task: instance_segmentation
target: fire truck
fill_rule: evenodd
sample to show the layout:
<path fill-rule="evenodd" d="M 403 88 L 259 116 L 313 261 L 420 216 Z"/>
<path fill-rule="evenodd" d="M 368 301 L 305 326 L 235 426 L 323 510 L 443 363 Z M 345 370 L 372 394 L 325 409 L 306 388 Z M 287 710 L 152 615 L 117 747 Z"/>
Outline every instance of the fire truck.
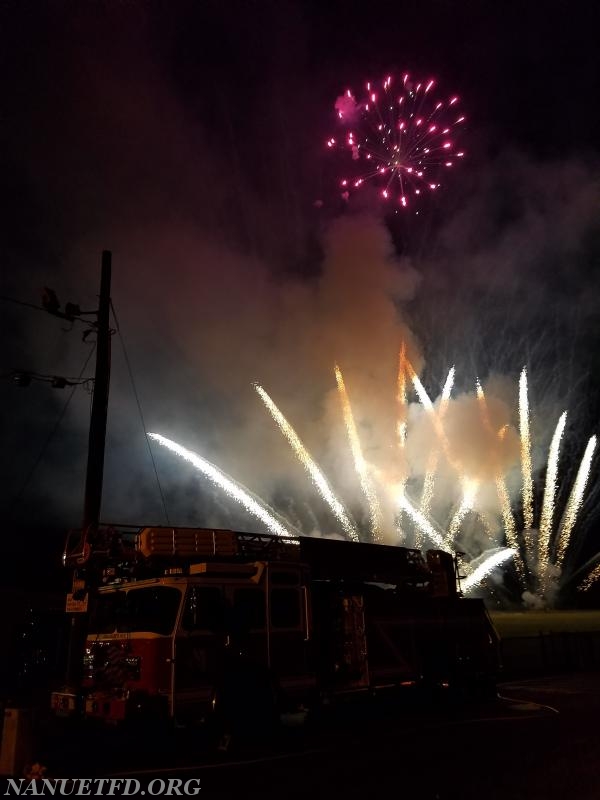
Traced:
<path fill-rule="evenodd" d="M 106 529 L 86 554 L 78 549 L 77 536 L 68 540 L 63 561 L 83 575 L 90 600 L 85 616 L 85 640 L 80 691 L 55 691 L 51 702 L 58 715 L 77 709 L 87 718 L 112 722 L 157 719 L 185 724 L 240 719 L 267 722 L 286 710 L 310 708 L 355 694 L 408 686 L 493 692 L 499 665 L 499 641 L 481 600 L 464 598 L 457 589 L 456 559 L 446 552 L 431 550 L 424 556 L 416 549 L 311 537 L 286 538 L 224 530 L 150 527 L 138 529 Z"/>

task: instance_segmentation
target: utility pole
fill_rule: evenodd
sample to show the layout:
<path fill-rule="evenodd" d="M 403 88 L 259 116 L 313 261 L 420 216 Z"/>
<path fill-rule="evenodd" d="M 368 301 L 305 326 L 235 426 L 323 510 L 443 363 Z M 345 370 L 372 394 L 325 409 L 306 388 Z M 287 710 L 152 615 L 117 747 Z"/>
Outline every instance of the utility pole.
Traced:
<path fill-rule="evenodd" d="M 96 329 L 97 333 L 95 379 L 90 423 L 84 505 L 83 530 L 93 542 L 99 522 L 102 493 L 104 461 L 111 359 L 110 306 L 111 274 L 111 251 L 103 251 L 102 256 L 99 304 Z"/>
<path fill-rule="evenodd" d="M 83 567 L 83 572 L 74 571 L 71 601 L 72 605 L 70 638 L 67 659 L 66 682 L 67 687 L 75 689 L 78 685 L 82 670 L 87 618 L 87 594 L 89 587 L 85 572 L 85 565 L 92 552 L 97 538 L 101 506 L 111 360 L 110 302 L 112 255 L 110 251 L 102 251 L 100 294 L 96 325 L 96 360 L 93 397 L 89 433 L 81 544 L 78 561 Z M 84 607 L 80 610 L 75 607 L 78 602 L 78 595 L 85 597 Z"/>

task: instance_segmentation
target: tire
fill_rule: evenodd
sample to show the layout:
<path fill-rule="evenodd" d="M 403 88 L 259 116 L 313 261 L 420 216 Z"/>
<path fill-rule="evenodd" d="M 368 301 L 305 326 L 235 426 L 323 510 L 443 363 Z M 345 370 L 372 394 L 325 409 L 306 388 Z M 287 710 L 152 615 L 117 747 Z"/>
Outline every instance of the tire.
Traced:
<path fill-rule="evenodd" d="M 213 709 L 208 721 L 208 733 L 210 748 L 223 755 L 229 755 L 244 744 L 258 742 L 265 743 L 274 740 L 280 728 L 279 698 L 276 686 L 267 670 L 249 675 L 231 675 L 229 680 L 215 690 Z"/>

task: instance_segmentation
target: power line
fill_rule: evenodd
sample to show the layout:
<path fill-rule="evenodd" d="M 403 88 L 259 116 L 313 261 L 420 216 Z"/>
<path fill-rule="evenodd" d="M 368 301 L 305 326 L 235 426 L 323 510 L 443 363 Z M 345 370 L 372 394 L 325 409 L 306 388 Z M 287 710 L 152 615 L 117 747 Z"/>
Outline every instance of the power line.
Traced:
<path fill-rule="evenodd" d="M 170 526 L 170 522 L 167 507 L 156 464 L 149 441 L 142 409 L 126 347 L 112 299 L 110 300 L 111 307 L 124 356 L 139 414 L 143 430 L 146 443 L 152 464 L 162 504 L 167 525 Z"/>
<path fill-rule="evenodd" d="M 78 376 L 77 381 L 74 385 L 53 427 L 47 436 L 32 466 L 21 487 L 11 503 L 8 514 L 9 518 L 12 518 L 15 510 L 22 498 L 48 447 L 58 430 L 66 413 L 72 399 L 79 385 L 86 382 L 81 379 L 94 352 L 97 345 L 94 343 L 87 356 Z"/>
<path fill-rule="evenodd" d="M 30 370 L 13 370 L 10 372 L 0 374 L 0 379 L 10 379 L 17 385 L 21 387 L 28 387 L 33 380 L 50 383 L 53 388 L 62 389 L 68 386 L 84 385 L 88 391 L 92 391 L 93 378 L 68 378 L 58 375 L 43 374 Z"/>
<path fill-rule="evenodd" d="M 73 309 L 73 313 L 68 313 L 59 311 L 58 308 L 51 310 L 47 307 L 24 301 L 4 295 L 0 295 L 0 301 L 23 307 L 25 307 L 64 319 L 70 323 L 79 322 L 87 326 L 95 327 L 95 323 L 91 320 L 83 319 L 81 316 L 95 314 L 97 312 L 84 311 L 82 312 L 78 307 L 71 304 L 67 304 L 69 310 Z"/>
<path fill-rule="evenodd" d="M 11 303 L 17 305 L 31 308 L 35 310 L 42 311 L 47 314 L 46 309 L 41 306 L 36 305 L 32 303 L 21 301 L 15 298 L 9 297 L 4 295 L 0 295 L 0 301 Z"/>

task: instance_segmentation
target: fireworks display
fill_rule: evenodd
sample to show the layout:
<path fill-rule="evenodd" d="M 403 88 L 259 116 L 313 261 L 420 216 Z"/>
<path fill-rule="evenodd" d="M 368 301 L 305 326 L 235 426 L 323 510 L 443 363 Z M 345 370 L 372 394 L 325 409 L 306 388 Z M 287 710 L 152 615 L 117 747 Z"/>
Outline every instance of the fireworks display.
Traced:
<path fill-rule="evenodd" d="M 350 165 L 340 181 L 340 189 L 345 200 L 354 191 L 369 183 L 376 185 L 381 197 L 405 208 L 422 194 L 438 190 L 442 186 L 444 174 L 461 161 L 465 154 L 457 141 L 466 119 L 460 108 L 459 98 L 455 95 L 438 95 L 434 79 L 418 80 L 405 73 L 397 76 L 389 75 L 379 83 L 367 82 L 361 95 L 356 95 L 349 89 L 337 99 L 335 107 L 339 123 L 345 130 L 337 137 L 332 135 L 327 141 L 327 148 L 343 148 L 349 155 Z"/>
<path fill-rule="evenodd" d="M 407 264 L 395 257 L 386 229 L 371 215 L 346 214 L 337 222 L 324 257 L 322 285 L 288 296 L 295 315 L 284 323 L 300 346 L 291 359 L 277 362 L 287 393 L 294 383 L 290 364 L 322 382 L 310 382 L 310 394 L 330 391 L 321 416 L 310 402 L 288 422 L 290 407 L 278 406 L 262 386 L 254 383 L 259 413 L 268 417 L 252 418 L 252 437 L 270 418 L 283 436 L 271 458 L 264 461 L 273 474 L 262 476 L 263 493 L 280 514 L 195 454 L 170 446 L 279 536 L 293 530 L 310 534 L 463 553 L 461 570 L 466 576 L 464 592 L 494 592 L 495 601 L 551 605 L 570 580 L 574 586 L 581 527 L 589 508 L 586 495 L 597 439 L 590 439 L 573 482 L 559 456 L 567 418 L 561 415 L 551 443 L 539 441 L 541 429 L 550 430 L 530 406 L 528 372 L 523 368 L 517 384 L 486 366 L 486 385 L 449 367 L 432 388 L 426 379 L 416 337 L 399 316 L 399 301 L 413 297 L 415 276 Z M 374 114 L 383 115 L 383 99 L 390 97 L 395 83 L 387 81 L 371 102 L 358 101 L 349 93 L 336 106 L 342 123 L 364 133 L 365 140 L 352 133 L 353 153 L 360 166 L 370 153 L 365 146 Z M 433 85 L 401 83 L 413 107 L 424 115 L 433 94 Z M 372 176 L 397 183 L 404 192 L 409 181 L 399 161 L 387 176 Z M 310 453 L 299 434 L 306 433 L 307 420 L 324 426 L 312 434 Z M 592 558 L 577 580 L 587 586 L 597 562 Z M 245 377 L 249 384 L 264 365 L 259 359 Z M 309 383 L 301 380 L 295 389 L 295 403 Z M 546 408 L 544 421 L 556 426 L 557 416 Z M 298 463 L 286 457 L 278 467 L 279 452 L 288 449 Z M 448 115 L 455 104 L 448 103 L 433 112 Z M 269 375 L 269 353 L 261 351 Z M 231 439 L 233 451 L 244 442 Z M 305 319 L 309 340 L 303 339 Z M 333 366 L 325 385 L 322 381 Z"/>
<path fill-rule="evenodd" d="M 538 530 L 534 529 L 534 477 L 527 377 L 523 369 L 515 399 L 515 436 L 518 428 L 522 507 L 519 515 L 512 510 L 507 470 L 518 464 L 502 465 L 501 452 L 512 426 L 507 422 L 498 427 L 480 381 L 476 382 L 473 425 L 478 420 L 491 445 L 487 469 L 478 474 L 466 474 L 466 461 L 444 427 L 453 409 L 451 396 L 455 374 L 454 367 L 449 372 L 436 407 L 408 359 L 403 345 L 400 355 L 400 375 L 397 388 L 398 414 L 394 432 L 403 431 L 397 452 L 403 457 L 412 437 L 407 420 L 410 405 L 406 377 L 411 379 L 419 405 L 432 426 L 433 437 L 422 478 L 420 508 L 409 497 L 418 487 L 410 476 L 388 478 L 365 459 L 348 392 L 340 367 L 335 364 L 334 373 L 347 440 L 348 453 L 366 502 L 369 521 L 368 531 L 361 531 L 286 418 L 263 388 L 256 383 L 254 388 L 319 493 L 336 518 L 346 538 L 442 549 L 448 552 L 460 550 L 466 558 L 460 567 L 467 573 L 461 589 L 467 594 L 480 589 L 483 583 L 513 563 L 519 591 L 543 604 L 551 604 L 558 590 L 573 535 L 584 500 L 597 441 L 595 435 L 589 439 L 559 525 L 555 525 L 559 477 L 560 445 L 566 425 L 566 411 L 560 416 L 549 449 Z M 285 536 L 302 532 L 263 501 L 195 453 L 156 433 L 148 436 L 189 462 L 278 536 Z M 444 524 L 437 523 L 428 511 L 436 497 L 435 471 L 442 465 L 454 475 L 455 497 Z M 581 576 L 579 588 L 585 591 L 600 575 L 594 558 Z M 465 522 L 477 523 L 479 534 L 473 538 L 463 536 Z M 393 517 L 385 516 L 381 500 L 385 500 L 385 508 L 394 508 Z M 489 503 L 495 493 L 495 510 Z"/>

